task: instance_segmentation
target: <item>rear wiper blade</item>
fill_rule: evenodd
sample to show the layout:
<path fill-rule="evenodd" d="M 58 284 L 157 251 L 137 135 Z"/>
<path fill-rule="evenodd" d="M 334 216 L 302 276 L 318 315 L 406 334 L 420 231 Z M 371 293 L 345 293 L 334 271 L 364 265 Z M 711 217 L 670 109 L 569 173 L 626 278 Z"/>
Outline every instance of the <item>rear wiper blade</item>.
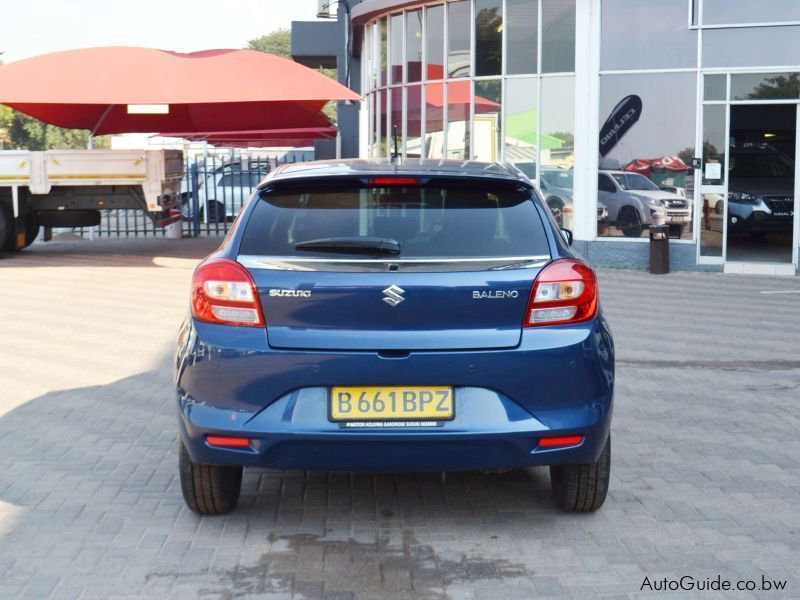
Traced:
<path fill-rule="evenodd" d="M 294 249 L 300 250 L 337 252 L 359 254 L 380 254 L 399 255 L 401 250 L 399 242 L 391 238 L 371 237 L 331 237 L 304 241 L 295 244 Z"/>

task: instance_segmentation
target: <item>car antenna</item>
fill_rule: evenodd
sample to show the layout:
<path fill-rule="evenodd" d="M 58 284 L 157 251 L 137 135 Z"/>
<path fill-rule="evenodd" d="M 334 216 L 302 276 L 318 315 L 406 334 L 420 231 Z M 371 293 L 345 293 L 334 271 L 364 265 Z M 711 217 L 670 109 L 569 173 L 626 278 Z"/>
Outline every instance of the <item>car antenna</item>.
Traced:
<path fill-rule="evenodd" d="M 392 139 L 393 137 L 393 151 L 390 159 L 392 164 L 399 164 L 401 160 L 401 156 L 399 152 L 398 143 L 398 126 L 396 122 L 393 126 Z"/>

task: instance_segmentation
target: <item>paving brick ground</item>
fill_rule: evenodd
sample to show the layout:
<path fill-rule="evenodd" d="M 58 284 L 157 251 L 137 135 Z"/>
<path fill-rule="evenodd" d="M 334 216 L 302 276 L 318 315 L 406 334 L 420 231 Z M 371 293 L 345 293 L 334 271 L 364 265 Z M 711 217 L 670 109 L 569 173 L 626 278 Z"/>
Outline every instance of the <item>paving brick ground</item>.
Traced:
<path fill-rule="evenodd" d="M 800 292 L 800 284 L 800 280 L 680 273 L 659 277 L 632 271 L 602 271 L 600 286 L 619 349 L 611 492 L 604 509 L 593 515 L 566 516 L 552 506 L 545 469 L 501 474 L 450 474 L 444 482 L 432 474 L 377 475 L 247 471 L 239 511 L 222 518 L 199 518 L 184 508 L 176 475 L 176 426 L 171 390 L 170 358 L 177 325 L 185 311 L 192 264 L 210 249 L 209 240 L 146 240 L 42 245 L 0 265 L 0 598 L 262 598 L 496 598 L 638 596 L 644 578 L 715 577 L 730 579 L 788 579 L 787 598 L 800 596 Z"/>

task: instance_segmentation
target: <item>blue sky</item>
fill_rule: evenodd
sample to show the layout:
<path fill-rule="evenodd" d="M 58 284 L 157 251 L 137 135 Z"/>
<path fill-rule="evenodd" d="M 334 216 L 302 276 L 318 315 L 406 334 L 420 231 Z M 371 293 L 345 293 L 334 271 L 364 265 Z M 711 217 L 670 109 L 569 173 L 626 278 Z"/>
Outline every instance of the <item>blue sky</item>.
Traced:
<path fill-rule="evenodd" d="M 144 46 L 185 52 L 213 48 L 241 48 L 248 40 L 281 27 L 288 27 L 292 20 L 310 20 L 315 19 L 317 0 L 17 0 L 8 4 L 3 11 L 4 28 L 0 36 L 0 52 L 5 63 L 49 52 L 84 47 L 111 45 Z"/>

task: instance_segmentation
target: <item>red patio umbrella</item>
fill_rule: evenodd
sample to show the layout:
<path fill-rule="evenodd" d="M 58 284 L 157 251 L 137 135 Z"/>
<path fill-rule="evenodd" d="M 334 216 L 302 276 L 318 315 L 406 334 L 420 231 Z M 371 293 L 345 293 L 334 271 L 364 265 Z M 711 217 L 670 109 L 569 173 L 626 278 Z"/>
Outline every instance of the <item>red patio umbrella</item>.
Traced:
<path fill-rule="evenodd" d="M 322 74 L 292 61 L 254 50 L 210 50 L 185 54 L 153 49 L 130 47 L 99 47 L 59 52 L 14 62 L 0 67 L 0 103 L 50 124 L 68 128 L 89 129 L 96 135 L 117 133 L 174 131 L 199 132 L 310 128 L 327 128 L 331 124 L 321 111 L 329 100 L 361 100 L 357 94 Z"/>
<path fill-rule="evenodd" d="M 690 168 L 683 160 L 676 156 L 665 156 L 652 159 L 634 159 L 624 167 L 624 171 L 637 172 L 649 178 L 653 173 L 662 173 L 686 171 Z"/>

